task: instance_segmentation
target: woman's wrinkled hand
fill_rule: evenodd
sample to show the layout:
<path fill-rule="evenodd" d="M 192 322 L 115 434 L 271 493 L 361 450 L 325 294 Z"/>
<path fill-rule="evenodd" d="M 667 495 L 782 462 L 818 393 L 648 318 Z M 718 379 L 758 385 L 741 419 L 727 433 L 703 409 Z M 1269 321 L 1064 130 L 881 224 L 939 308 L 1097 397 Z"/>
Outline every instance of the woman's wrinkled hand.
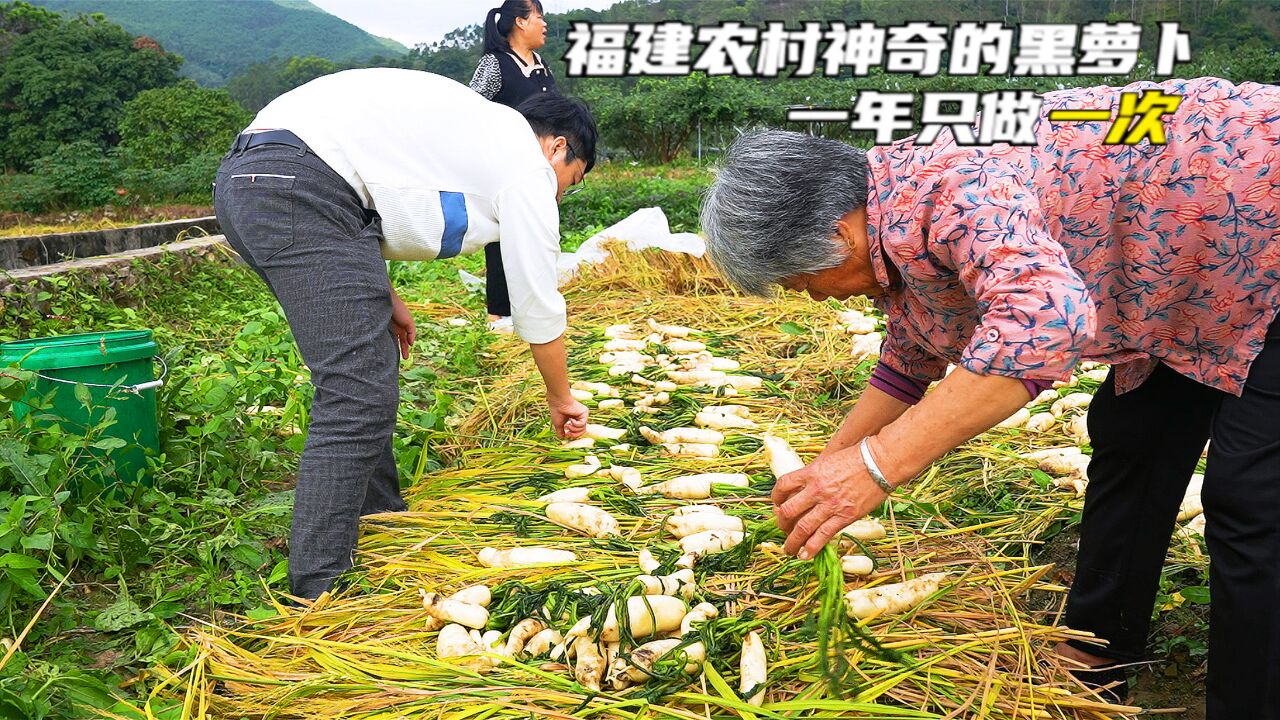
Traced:
<path fill-rule="evenodd" d="M 840 530 L 869 513 L 888 497 L 869 475 L 862 461 L 859 448 L 856 444 L 848 448 L 819 456 L 809 466 L 778 478 L 772 495 L 777 523 L 788 534 L 783 550 L 806 560 L 814 557 Z"/>
<path fill-rule="evenodd" d="M 401 298 L 393 290 L 391 295 L 392 303 L 391 330 L 398 341 L 401 357 L 408 360 L 410 349 L 416 339 L 416 327 L 411 313 Z"/>
<path fill-rule="evenodd" d="M 570 396 L 566 398 L 559 398 L 548 395 L 547 401 L 554 430 L 560 439 L 574 439 L 580 437 L 585 431 L 588 419 L 589 411 L 587 407 Z"/>

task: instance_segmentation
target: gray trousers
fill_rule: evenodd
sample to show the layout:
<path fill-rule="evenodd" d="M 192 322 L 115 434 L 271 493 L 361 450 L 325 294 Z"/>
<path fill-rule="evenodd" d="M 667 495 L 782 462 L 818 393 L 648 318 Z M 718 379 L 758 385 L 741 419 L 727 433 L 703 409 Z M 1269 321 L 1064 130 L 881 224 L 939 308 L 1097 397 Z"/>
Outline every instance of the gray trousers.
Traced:
<path fill-rule="evenodd" d="M 391 290 L 380 248 L 382 234 L 379 219 L 365 211 L 353 189 L 313 152 L 272 143 L 226 155 L 216 176 L 215 211 L 230 244 L 267 284 L 282 307 L 315 389 L 309 430 L 299 467 L 289 550 L 289 582 L 293 595 L 313 599 L 331 587 L 336 576 L 352 566 L 360 515 L 404 510 L 392 446 L 398 402 L 398 345 L 391 331 Z"/>

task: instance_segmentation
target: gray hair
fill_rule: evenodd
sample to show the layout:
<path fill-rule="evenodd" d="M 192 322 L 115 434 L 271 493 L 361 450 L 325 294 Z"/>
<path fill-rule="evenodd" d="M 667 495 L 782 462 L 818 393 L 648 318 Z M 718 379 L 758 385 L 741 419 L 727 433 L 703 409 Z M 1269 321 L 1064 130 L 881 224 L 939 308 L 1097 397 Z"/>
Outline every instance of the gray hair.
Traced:
<path fill-rule="evenodd" d="M 717 169 L 715 180 L 704 196 L 700 219 L 712 261 L 731 284 L 752 295 L 769 296 L 771 286 L 792 277 L 838 266 L 846 258 L 845 246 L 834 238 L 837 221 L 849 212 L 865 206 L 868 189 L 868 172 L 866 152 L 840 142 L 791 131 L 765 129 L 745 133 L 726 151 Z"/>

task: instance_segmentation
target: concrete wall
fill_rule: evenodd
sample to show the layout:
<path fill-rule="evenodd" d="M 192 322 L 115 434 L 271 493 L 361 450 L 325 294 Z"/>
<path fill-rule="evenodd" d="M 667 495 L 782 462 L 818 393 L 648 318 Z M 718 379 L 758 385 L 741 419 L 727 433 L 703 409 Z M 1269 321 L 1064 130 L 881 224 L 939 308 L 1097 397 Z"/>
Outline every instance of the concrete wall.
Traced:
<path fill-rule="evenodd" d="M 172 271 L 181 273 L 198 263 L 214 261 L 241 262 L 222 235 L 188 239 L 159 246 L 126 251 L 112 255 L 74 260 L 31 268 L 8 271 L 0 270 L 0 312 L 7 306 L 23 306 L 44 313 L 57 298 L 58 289 L 56 276 L 67 273 L 83 274 L 96 281 L 104 298 L 125 292 L 143 281 L 143 273 L 135 272 L 135 265 L 138 261 L 153 262 L 164 256 L 175 258 L 180 262 Z"/>
<path fill-rule="evenodd" d="M 143 225 L 108 230 L 65 233 L 18 237 L 0 238 L 0 270 L 14 270 L 52 264 L 74 259 L 100 256 L 153 247 L 172 242 L 184 231 L 192 231 L 196 235 L 214 235 L 221 231 L 215 216 Z"/>

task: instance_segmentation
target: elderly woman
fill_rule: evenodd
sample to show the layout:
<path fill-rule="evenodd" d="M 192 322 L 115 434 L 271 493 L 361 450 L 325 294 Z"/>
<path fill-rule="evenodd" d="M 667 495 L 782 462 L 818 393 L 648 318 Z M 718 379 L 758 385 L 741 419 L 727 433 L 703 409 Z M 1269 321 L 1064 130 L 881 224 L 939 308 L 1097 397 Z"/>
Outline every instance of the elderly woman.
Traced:
<path fill-rule="evenodd" d="M 943 454 L 1001 421 L 1085 358 L 1112 365 L 1087 417 L 1093 448 L 1075 584 L 1069 597 L 1066 624 L 1095 633 L 1109 644 L 1060 646 L 1059 652 L 1095 669 L 1141 659 L 1158 579 L 1180 500 L 1206 439 L 1212 437 L 1204 486 L 1212 590 L 1208 713 L 1211 720 L 1280 719 L 1280 324 L 1274 321 L 1280 301 L 1280 87 L 1206 79 L 1046 93 L 1034 146 L 960 147 L 947 132 L 930 146 L 908 140 L 865 152 L 840 143 L 777 130 L 747 134 L 728 151 L 702 211 L 711 256 L 730 281 L 749 293 L 766 294 L 773 283 L 821 299 L 869 295 L 887 318 L 887 336 L 869 387 L 813 464 L 780 479 L 773 494 L 778 524 L 789 533 L 784 549 L 810 558 L 842 527 L 869 512 Z M 1104 145 L 1107 123 L 1050 123 L 1044 116 L 1054 108 L 1117 108 L 1120 93 L 1156 87 L 1184 97 L 1176 113 L 1164 118 L 1167 145 Z M 1106 671 L 1094 670 L 1093 682 L 1108 680 Z"/>

